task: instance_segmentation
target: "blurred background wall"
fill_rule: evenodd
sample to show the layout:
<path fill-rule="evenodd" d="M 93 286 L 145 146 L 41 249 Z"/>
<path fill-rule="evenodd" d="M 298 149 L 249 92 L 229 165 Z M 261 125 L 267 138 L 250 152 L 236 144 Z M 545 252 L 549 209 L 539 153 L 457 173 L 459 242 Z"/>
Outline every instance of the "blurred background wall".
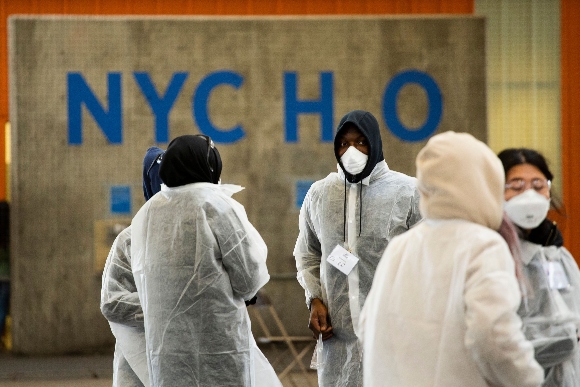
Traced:
<path fill-rule="evenodd" d="M 64 352 L 99 346 L 111 336 L 98 308 L 102 268 L 114 236 L 144 203 L 141 180 L 143 152 L 152 145 L 166 146 L 170 139 L 182 134 L 201 133 L 211 136 L 219 148 L 223 163 L 222 182 L 239 184 L 247 188 L 236 196 L 269 247 L 268 266 L 273 278 L 265 288 L 291 335 L 307 334 L 304 293 L 295 279 L 295 263 L 292 253 L 298 232 L 298 214 L 302 198 L 310 183 L 337 169 L 333 148 L 334 128 L 345 113 L 358 108 L 372 111 L 383 124 L 383 152 L 391 169 L 415 175 L 414 157 L 433 133 L 447 130 L 467 131 L 486 142 L 485 58 L 483 17 L 329 17 L 224 18 L 13 16 L 9 21 L 11 148 L 12 280 L 13 350 L 26 353 Z"/>
<path fill-rule="evenodd" d="M 35 215 L 33 211 L 15 221 L 24 236 L 27 232 L 35 237 L 22 246 L 25 254 L 13 254 L 12 299 L 14 351 L 24 353 L 58 353 L 90 350 L 112 342 L 106 323 L 98 314 L 99 269 L 106 244 L 114 231 L 126 223 L 139 206 L 139 166 L 145 145 L 165 145 L 155 140 L 152 118 L 133 73 L 144 69 L 159 93 L 163 92 L 176 72 L 190 72 L 169 121 L 170 136 L 199 131 L 191 116 L 192 98 L 199 79 L 211 71 L 195 73 L 186 65 L 169 67 L 157 74 L 144 68 L 121 71 L 123 90 L 132 102 L 123 101 L 136 123 L 135 130 L 125 127 L 124 143 L 136 146 L 123 154 L 122 169 L 113 155 L 120 152 L 99 149 L 113 149 L 91 115 L 84 110 L 83 134 L 87 137 L 68 154 L 47 156 L 51 165 L 44 165 L 30 156 L 17 168 L 10 168 L 19 146 L 42 156 L 44 142 L 53 147 L 69 147 L 66 137 L 53 136 L 67 121 L 40 130 L 32 125 L 21 140 L 0 138 L 0 156 L 4 153 L 7 169 L 0 168 L 0 198 L 12 199 L 9 184 L 11 171 L 26 177 L 13 179 L 28 199 L 42 203 L 44 209 Z M 7 65 L 7 17 L 16 14 L 106 15 L 233 15 L 239 16 L 282 15 L 413 15 L 458 14 L 486 17 L 487 84 L 465 92 L 488 97 L 474 106 L 461 106 L 476 116 L 473 127 L 466 127 L 465 121 L 450 120 L 449 111 L 444 108 L 442 125 L 437 130 L 471 130 L 497 151 L 509 146 L 531 146 L 546 154 L 557 177 L 555 188 L 563 197 L 566 216 L 557 216 L 563 229 L 566 245 L 576 257 L 580 254 L 580 242 L 573 238 L 576 220 L 580 217 L 580 203 L 572 201 L 580 179 L 574 168 L 578 163 L 578 133 L 572 129 L 580 122 L 578 99 L 578 39 L 580 31 L 574 22 L 580 14 L 580 6 L 572 0 L 520 1 L 497 0 L 413 1 L 254 1 L 250 0 L 184 1 L 20 1 L 2 0 L 0 5 L 0 33 L 5 36 L 0 47 L 0 59 Z M 248 187 L 237 199 L 246 205 L 250 217 L 270 246 L 269 265 L 273 278 L 267 288 L 292 334 L 306 334 L 307 312 L 303 306 L 303 293 L 293 277 L 292 242 L 296 234 L 297 201 L 311 180 L 322 177 L 333 168 L 331 145 L 321 140 L 321 122 L 318 116 L 298 115 L 299 139 L 293 152 L 279 152 L 286 145 L 281 121 L 269 125 L 251 113 L 256 121 L 246 128 L 247 138 L 234 145 L 217 145 L 237 149 L 226 155 L 225 178 Z M 373 111 L 384 129 L 385 153 L 391 167 L 412 175 L 415 169 L 410 161 L 423 142 L 411 144 L 392 136 L 380 115 L 380 94 L 373 103 L 357 106 L 358 97 L 338 90 L 334 113 L 334 125 L 349 108 L 365 108 Z M 422 90 L 409 85 L 400 96 L 404 106 L 416 107 L 416 112 L 399 108 L 401 121 L 411 127 L 419 127 L 429 106 Z M 217 127 L 232 127 L 240 122 L 240 114 L 250 105 L 233 89 L 226 87 L 221 97 L 235 102 L 233 112 L 219 109 L 209 112 Z M 237 157 L 279 163 L 287 181 L 260 179 L 258 172 L 248 174 L 243 165 L 236 162 Z M 315 99 L 320 91 L 321 70 L 314 67 L 310 71 L 298 72 L 297 88 L 300 99 Z M 108 72 L 77 69 L 100 101 L 106 105 Z M 76 182 L 86 182 L 82 166 L 92 165 L 97 177 L 92 183 L 111 175 L 111 168 L 120 169 L 120 180 L 100 183 L 84 196 L 73 187 Z M 8 71 L 2 71 L 0 77 L 0 122 L 14 122 L 16 118 L 8 115 Z M 41 76 L 45 55 L 22 67 L 21 87 L 34 80 L 28 74 Z M 43 114 L 51 114 L 49 103 L 27 116 L 24 99 L 20 113 L 33 122 L 42 122 Z M 60 169 L 64 165 L 68 180 L 43 179 L 43 172 Z M 374 86 L 379 92 L 397 72 L 397 65 L 385 68 L 382 83 Z M 468 45 L 473 38 L 457 31 L 448 39 Z M 266 219 L 279 215 L 280 209 L 284 223 L 273 228 Z M 53 217 L 52 221 L 32 227 L 27 223 L 39 217 Z M 131 196 L 129 213 L 112 212 L 113 201 L 126 212 L 127 195 Z M 416 29 L 403 29 L 399 39 L 413 39 Z M 103 200 L 95 206 L 83 206 L 94 193 Z M 79 240 L 70 238 L 79 227 L 89 237 Z M 464 82 L 468 72 L 457 71 L 448 75 Z M 314 166 L 302 161 L 314 153 L 320 158 Z M 57 216 L 72 216 L 78 222 L 54 222 Z M 67 194 L 68 207 L 60 206 L 63 197 L 52 197 L 54 192 Z M 280 195 L 277 204 L 262 206 L 274 195 Z M 59 93 L 48 93 L 42 97 L 48 102 Z M 405 156 L 397 156 L 397 149 L 409 148 Z M 288 165 L 304 168 L 288 174 Z M 72 255 L 76 261 L 71 272 L 68 260 Z M 257 135 L 263 129 L 275 137 Z M 92 152 L 77 151 L 94 145 Z M 258 153 L 250 144 L 260 144 Z M 66 84 L 64 77 L 54 84 Z M 38 41 L 32 33 L 30 43 Z M 215 40 L 225 39 L 216 33 Z M 227 164 L 233 166 L 228 175 Z M 466 117 L 462 110 L 457 117 Z"/>

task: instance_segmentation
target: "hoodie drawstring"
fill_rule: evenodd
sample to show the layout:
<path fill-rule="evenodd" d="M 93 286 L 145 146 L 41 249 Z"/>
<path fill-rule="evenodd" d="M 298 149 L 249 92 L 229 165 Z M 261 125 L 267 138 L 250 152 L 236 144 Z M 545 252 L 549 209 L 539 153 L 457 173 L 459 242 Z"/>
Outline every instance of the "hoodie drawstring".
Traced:
<path fill-rule="evenodd" d="M 362 228 L 362 189 L 363 185 L 362 184 L 362 179 L 360 183 L 359 198 L 359 237 L 361 236 Z"/>
<path fill-rule="evenodd" d="M 345 176 L 344 183 L 344 196 L 343 215 L 343 239 L 345 244 L 346 242 L 346 211 L 347 201 L 346 196 L 347 191 L 346 188 L 347 186 L 346 182 L 346 178 Z"/>
<path fill-rule="evenodd" d="M 347 199 L 347 183 L 345 177 L 344 182 L 344 193 L 343 216 L 343 240 L 346 244 L 346 221 L 347 215 L 346 217 Z M 360 237 L 362 232 L 362 191 L 363 185 L 361 179 L 360 183 L 359 196 L 359 232 L 358 236 Z"/>

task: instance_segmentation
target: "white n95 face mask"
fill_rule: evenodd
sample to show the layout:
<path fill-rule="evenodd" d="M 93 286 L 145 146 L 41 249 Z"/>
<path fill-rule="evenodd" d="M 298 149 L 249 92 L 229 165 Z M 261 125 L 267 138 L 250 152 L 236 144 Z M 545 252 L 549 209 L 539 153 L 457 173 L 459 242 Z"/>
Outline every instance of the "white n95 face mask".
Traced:
<path fill-rule="evenodd" d="M 350 146 L 345 153 L 341 156 L 341 160 L 342 164 L 347 172 L 353 175 L 356 175 L 362 172 L 366 165 L 368 160 L 368 155 L 366 155 L 357 149 L 353 146 Z"/>
<path fill-rule="evenodd" d="M 550 200 L 533 189 L 528 189 L 523 193 L 512 198 L 504 203 L 504 209 L 510 219 L 517 225 L 527 230 L 536 228 L 546 218 L 550 205 Z"/>

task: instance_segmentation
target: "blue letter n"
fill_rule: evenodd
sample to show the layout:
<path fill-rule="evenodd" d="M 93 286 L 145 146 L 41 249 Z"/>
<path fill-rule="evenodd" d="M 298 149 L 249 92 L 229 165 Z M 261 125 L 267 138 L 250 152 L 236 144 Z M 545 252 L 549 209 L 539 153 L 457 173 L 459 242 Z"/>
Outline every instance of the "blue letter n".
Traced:
<path fill-rule="evenodd" d="M 108 89 L 108 113 L 102 106 L 80 73 L 67 73 L 67 80 L 68 123 L 68 143 L 72 145 L 82 144 L 83 140 L 82 133 L 82 105 L 84 104 L 99 126 L 110 143 L 117 144 L 122 143 L 122 115 L 121 92 L 121 73 L 108 73 L 107 77 Z"/>

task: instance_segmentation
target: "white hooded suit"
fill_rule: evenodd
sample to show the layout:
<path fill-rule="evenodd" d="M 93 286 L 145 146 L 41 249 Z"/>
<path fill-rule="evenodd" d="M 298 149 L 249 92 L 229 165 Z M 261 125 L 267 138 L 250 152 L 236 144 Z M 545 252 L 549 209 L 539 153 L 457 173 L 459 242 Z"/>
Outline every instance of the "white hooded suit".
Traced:
<path fill-rule="evenodd" d="M 378 266 L 371 289 L 361 314 L 360 326 L 364 351 L 364 386 L 462 386 L 539 386 L 543 379 L 543 371 L 534 359 L 533 349 L 521 331 L 521 321 L 516 312 L 521 300 L 512 257 L 505 241 L 495 230 L 499 229 L 502 218 L 504 175 L 500 161 L 486 145 L 465 133 L 447 132 L 433 137 L 417 157 L 417 177 L 421 196 L 420 209 L 425 221 L 390 242 Z"/>

